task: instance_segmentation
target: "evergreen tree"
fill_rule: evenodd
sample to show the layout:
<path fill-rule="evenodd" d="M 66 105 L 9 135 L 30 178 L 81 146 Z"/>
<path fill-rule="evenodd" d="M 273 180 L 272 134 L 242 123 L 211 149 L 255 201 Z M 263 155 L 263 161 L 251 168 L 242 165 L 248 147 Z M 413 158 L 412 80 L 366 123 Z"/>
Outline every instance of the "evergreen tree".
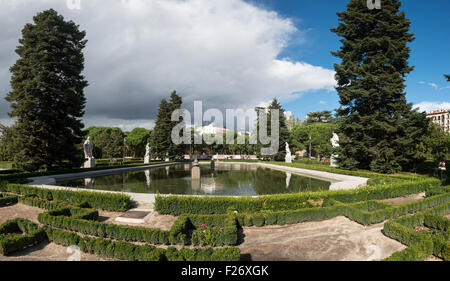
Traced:
<path fill-rule="evenodd" d="M 331 111 L 323 111 L 319 112 L 310 112 L 307 116 L 306 121 L 305 119 L 306 124 L 319 123 L 331 123 L 334 121 Z"/>
<path fill-rule="evenodd" d="M 276 98 L 271 102 L 271 103 L 267 109 L 267 115 L 268 113 L 267 122 L 267 126 L 268 136 L 271 136 L 271 110 L 279 110 L 279 149 L 277 153 L 271 157 L 273 159 L 277 161 L 284 161 L 286 156 L 285 143 L 290 143 L 290 135 L 286 119 L 284 112 L 285 112 L 281 105 Z"/>
<path fill-rule="evenodd" d="M 157 157 L 163 160 L 165 159 L 169 150 L 171 143 L 170 133 L 171 133 L 170 127 L 171 123 L 170 114 L 169 114 L 171 107 L 170 103 L 164 98 L 160 103 L 154 129 L 153 128 L 152 143 L 152 152 Z"/>
<path fill-rule="evenodd" d="M 401 4 L 399 0 L 389 0 L 383 1 L 383 9 L 368 10 L 365 1 L 355 0 L 350 0 L 347 6 L 347 10 L 338 14 L 340 23 L 332 32 L 343 38 L 340 50 L 332 54 L 341 59 L 341 63 L 335 65 L 337 85 L 341 106 L 337 112 L 339 122 L 337 131 L 340 137 L 339 160 L 339 165 L 344 168 L 355 169 L 368 169 L 380 172 L 394 172 L 412 165 L 415 159 L 411 156 L 415 146 L 415 137 L 420 136 L 428 126 L 422 127 L 426 122 L 425 115 L 412 111 L 412 105 L 407 103 L 404 90 L 405 76 L 414 68 L 409 66 L 408 61 L 410 49 L 406 44 L 414 40 L 413 34 L 409 32 L 410 22 L 400 10 Z"/>
<path fill-rule="evenodd" d="M 185 149 L 183 144 L 174 144 L 171 139 L 171 133 L 173 128 L 180 122 L 181 122 L 181 117 L 179 121 L 172 121 L 170 124 L 170 130 L 168 136 L 170 140 L 170 146 L 168 151 L 169 153 L 169 158 L 172 159 L 183 159 Z M 182 99 L 175 91 L 171 93 L 170 100 L 170 109 L 168 113 L 169 115 L 169 119 L 171 119 L 172 112 L 176 110 L 181 108 L 182 103 Z"/>
<path fill-rule="evenodd" d="M 82 51 L 86 44 L 85 32 L 79 30 L 79 26 L 71 21 L 66 21 L 55 10 L 51 9 L 37 14 L 33 19 L 34 24 L 26 24 L 22 31 L 22 37 L 19 41 L 20 45 L 16 49 L 19 58 L 10 69 L 12 74 L 11 83 L 12 90 L 5 99 L 11 103 L 12 110 L 9 115 L 18 119 L 15 125 L 14 143 L 15 151 L 14 159 L 17 165 L 25 170 L 50 169 L 56 166 L 79 166 L 83 160 L 80 144 L 83 136 L 81 118 L 84 114 L 85 100 L 83 90 L 88 84 L 81 73 L 84 68 L 84 57 Z"/>

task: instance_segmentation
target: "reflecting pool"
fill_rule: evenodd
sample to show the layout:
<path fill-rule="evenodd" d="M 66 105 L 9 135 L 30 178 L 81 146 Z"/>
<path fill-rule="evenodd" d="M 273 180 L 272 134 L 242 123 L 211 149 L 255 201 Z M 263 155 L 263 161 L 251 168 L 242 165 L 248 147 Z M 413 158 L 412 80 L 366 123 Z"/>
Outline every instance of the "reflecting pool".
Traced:
<path fill-rule="evenodd" d="M 211 168 L 210 164 L 202 164 L 198 167 L 193 167 L 189 164 L 182 164 L 108 175 L 104 175 L 90 178 L 57 181 L 56 185 L 63 186 L 85 188 L 101 190 L 141 193 L 177 194 L 192 195 L 218 195 L 247 196 L 304 192 L 328 190 L 331 183 L 329 182 L 299 175 L 267 168 L 254 164 L 216 163 L 215 168 Z"/>

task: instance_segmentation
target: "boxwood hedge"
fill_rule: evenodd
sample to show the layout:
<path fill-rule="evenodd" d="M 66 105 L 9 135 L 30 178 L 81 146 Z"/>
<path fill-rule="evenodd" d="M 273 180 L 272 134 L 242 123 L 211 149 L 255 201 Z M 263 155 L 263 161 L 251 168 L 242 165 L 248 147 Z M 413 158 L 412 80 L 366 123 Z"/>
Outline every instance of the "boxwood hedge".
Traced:
<path fill-rule="evenodd" d="M 332 199 L 346 203 L 351 203 L 372 200 L 377 200 L 402 196 L 419 193 L 438 185 L 440 181 L 436 179 L 426 179 L 418 181 L 399 183 L 388 185 L 372 186 L 349 190 L 326 191 L 306 193 L 275 195 L 270 195 L 254 197 L 225 197 L 221 196 L 213 197 L 169 196 L 156 196 L 155 210 L 162 214 L 170 214 L 174 215 L 187 214 L 225 214 L 234 211 L 249 213 L 254 212 L 268 211 L 295 210 L 312 207 L 311 200 L 324 200 L 324 204 L 327 200 Z"/>
<path fill-rule="evenodd" d="M 132 205 L 130 197 L 128 195 L 113 193 L 107 193 L 83 191 L 75 191 L 60 189 L 51 189 L 41 188 L 17 184 L 4 184 L 0 184 L 0 191 L 23 195 L 34 195 L 41 199 L 52 201 L 52 200 L 56 201 L 65 202 L 71 205 L 77 205 L 81 203 L 88 203 L 93 208 L 101 209 L 111 211 L 125 211 L 131 208 Z"/>
<path fill-rule="evenodd" d="M 13 195 L 4 194 L 0 193 L 0 207 L 5 206 L 6 206 L 17 203 L 18 201 L 18 197 Z"/>
<path fill-rule="evenodd" d="M 52 228 L 46 228 L 46 232 L 49 240 L 57 244 L 66 246 L 77 245 L 84 253 L 96 254 L 103 257 L 112 258 L 121 260 L 140 261 L 228 261 L 240 261 L 240 249 L 233 247 L 229 247 L 216 249 L 208 248 L 195 248 L 191 249 L 185 248 L 178 250 L 174 247 L 170 247 L 166 249 L 158 248 L 151 245 L 138 245 L 126 242 L 117 241 L 113 241 L 102 238 L 83 237 L 71 232 L 68 232 Z"/>
<path fill-rule="evenodd" d="M 39 228 L 37 224 L 25 219 L 17 218 L 19 219 L 9 220 L 0 225 L 0 254 L 4 255 L 8 255 L 16 251 L 21 250 L 39 243 L 46 239 L 46 234 L 43 228 Z"/>

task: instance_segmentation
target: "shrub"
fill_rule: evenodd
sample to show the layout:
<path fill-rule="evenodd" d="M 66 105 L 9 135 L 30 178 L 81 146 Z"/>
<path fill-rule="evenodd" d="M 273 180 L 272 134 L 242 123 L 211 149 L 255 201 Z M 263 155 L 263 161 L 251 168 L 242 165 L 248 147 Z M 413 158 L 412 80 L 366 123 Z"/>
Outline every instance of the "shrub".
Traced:
<path fill-rule="evenodd" d="M 225 214 L 235 210 L 241 213 L 247 213 L 269 211 L 278 211 L 292 209 L 296 210 L 313 207 L 307 200 L 318 200 L 323 199 L 325 202 L 332 199 L 346 203 L 351 203 L 372 200 L 378 200 L 414 194 L 424 191 L 428 188 L 438 185 L 440 181 L 436 179 L 427 179 L 411 182 L 411 181 L 386 185 L 365 187 L 352 190 L 324 191 L 307 193 L 272 195 L 253 197 L 200 197 L 178 196 L 156 196 L 155 210 L 163 214 L 170 214 L 174 215 L 187 214 Z"/>
<path fill-rule="evenodd" d="M 74 233 L 66 232 L 61 230 L 50 228 L 46 228 L 46 232 L 49 240 L 57 244 L 61 244 L 65 246 L 78 245 L 81 251 L 105 257 L 123 260 L 138 261 L 159 261 L 166 260 L 195 261 L 238 261 L 240 258 L 240 250 L 237 248 L 228 248 L 214 249 L 210 248 L 196 249 L 192 249 L 182 248 L 180 251 L 171 246 L 166 250 L 149 245 L 137 245 L 126 242 L 119 242 L 98 238 L 82 237 Z"/>
<path fill-rule="evenodd" d="M 25 219 L 17 218 L 19 219 L 10 220 L 0 225 L 0 254 L 4 255 L 8 255 L 12 253 L 34 245 L 40 243 L 46 239 L 46 234 L 43 228 L 39 228 L 37 224 Z M 17 232 L 21 232 L 23 234 L 18 234 Z"/>
<path fill-rule="evenodd" d="M 0 193 L 0 207 L 6 206 L 14 204 L 18 202 L 18 197 L 13 195 L 9 195 L 3 194 Z"/>
<path fill-rule="evenodd" d="M 71 205 L 77 205 L 82 203 L 86 203 L 93 208 L 96 208 L 111 211 L 125 211 L 132 207 L 131 200 L 128 195 L 113 193 L 107 193 L 83 191 L 74 191 L 58 189 L 48 189 L 35 187 L 16 184 L 7 184 L 5 185 L 0 185 L 0 191 L 8 192 L 23 195 L 34 195 L 41 199 L 51 201 L 53 200 L 67 203 Z"/>

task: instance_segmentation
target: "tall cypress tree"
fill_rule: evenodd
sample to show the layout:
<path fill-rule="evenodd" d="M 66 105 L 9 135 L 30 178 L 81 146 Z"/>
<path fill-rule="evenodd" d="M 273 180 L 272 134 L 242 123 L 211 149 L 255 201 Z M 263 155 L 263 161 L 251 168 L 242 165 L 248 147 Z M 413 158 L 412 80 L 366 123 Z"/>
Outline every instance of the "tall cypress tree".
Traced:
<path fill-rule="evenodd" d="M 27 170 L 50 169 L 55 166 L 79 166 L 82 161 L 81 149 L 75 145 L 82 143 L 83 126 L 80 118 L 84 115 L 85 99 L 83 91 L 88 84 L 81 73 L 84 68 L 84 57 L 82 51 L 86 44 L 85 32 L 79 30 L 79 26 L 71 21 L 66 21 L 55 10 L 51 9 L 37 14 L 33 19 L 34 24 L 26 24 L 22 31 L 22 37 L 16 50 L 19 58 L 10 69 L 12 74 L 11 83 L 12 90 L 5 99 L 11 103 L 12 111 L 9 115 L 16 118 L 14 144 L 16 150 L 14 158 L 17 165 Z"/>
<path fill-rule="evenodd" d="M 407 103 L 404 90 L 405 76 L 414 68 L 409 66 L 408 61 L 410 50 L 407 44 L 414 40 L 413 34 L 409 32 L 410 22 L 406 17 L 404 12 L 400 12 L 401 2 L 397 0 L 384 0 L 381 9 L 369 10 L 365 1 L 357 0 L 350 0 L 346 11 L 338 13 L 339 25 L 331 31 L 342 37 L 340 50 L 332 54 L 341 59 L 341 63 L 335 65 L 337 85 L 341 106 L 337 112 L 339 118 L 338 133 L 340 137 L 339 160 L 339 165 L 344 168 L 353 169 L 357 168 L 383 172 L 394 172 L 411 165 L 411 161 L 416 161 L 411 156 L 416 144 L 414 138 L 422 134 L 426 128 L 421 128 L 426 121 L 425 116 L 412 110 L 412 105 Z"/>

